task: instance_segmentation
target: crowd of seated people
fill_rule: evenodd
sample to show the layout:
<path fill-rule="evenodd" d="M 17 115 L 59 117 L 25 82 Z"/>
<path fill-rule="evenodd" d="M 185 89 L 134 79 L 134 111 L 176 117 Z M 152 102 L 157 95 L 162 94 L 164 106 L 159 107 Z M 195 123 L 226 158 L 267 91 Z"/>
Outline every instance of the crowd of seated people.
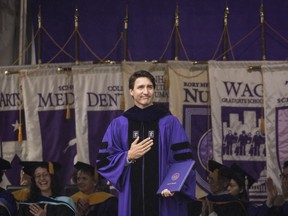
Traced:
<path fill-rule="evenodd" d="M 75 215 L 82 216 L 114 216 L 118 215 L 118 197 L 109 192 L 109 186 L 100 183 L 101 179 L 98 173 L 97 168 L 89 164 L 78 161 L 74 166 L 75 170 L 70 187 L 74 189 L 68 193 L 60 189 L 57 173 L 62 168 L 60 164 L 56 162 L 34 161 L 23 161 L 19 163 L 22 165 L 20 185 L 24 188 L 12 192 L 0 187 L 0 216 L 27 216 L 31 215 L 38 216 L 71 216 Z M 248 190 L 255 181 L 244 169 L 235 163 L 228 167 L 220 163 L 210 159 L 207 164 L 208 180 L 211 192 L 206 196 L 200 199 L 192 201 L 188 212 L 190 216 L 268 216 L 284 216 L 288 215 L 288 161 L 284 162 L 280 177 L 281 183 L 281 191 L 278 190 L 270 177 L 266 179 L 267 199 L 262 205 L 251 207 L 249 201 Z M 12 168 L 10 163 L 6 160 L 0 158 L 0 182 L 5 171 Z"/>
<path fill-rule="evenodd" d="M 74 190 L 74 194 L 65 194 L 59 183 L 58 173 L 61 168 L 60 164 L 56 162 L 36 161 L 21 161 L 20 164 L 22 167 L 20 185 L 17 190 L 11 191 L 0 187 L 0 216 L 70 216 L 101 216 L 118 216 L 118 198 L 107 191 L 101 191 L 104 187 L 99 184 L 99 176 L 97 170 L 97 168 L 82 162 L 78 162 L 74 165 L 76 175 L 74 188 L 78 190 Z M 12 168 L 10 163 L 6 160 L 0 158 L 1 181 L 2 181 L 2 177 L 6 170 Z M 10 187 L 14 189 L 16 187 Z"/>
<path fill-rule="evenodd" d="M 267 200 L 263 203 L 259 205 L 255 205 L 249 201 L 249 196 L 248 191 L 249 189 L 255 181 L 244 169 L 235 163 L 228 167 L 213 160 L 209 160 L 207 165 L 208 177 L 208 181 L 210 188 L 210 193 L 206 196 L 189 203 L 189 215 L 192 216 L 288 216 L 288 161 L 284 162 L 280 177 L 281 183 L 281 190 L 279 191 L 270 177 L 267 177 L 266 183 L 267 195 Z"/>
<path fill-rule="evenodd" d="M 246 205 L 247 201 L 246 192 L 245 179 L 246 173 L 238 166 L 234 163 L 231 167 L 227 167 L 215 161 L 212 160 L 208 161 L 209 180 L 208 182 L 210 186 L 211 192 L 203 199 L 202 204 L 202 208 L 201 215 L 204 216 L 218 215 L 221 216 L 231 215 L 238 216 L 243 216 L 247 215 Z M 249 175 L 249 185 L 252 185 L 253 181 Z"/>

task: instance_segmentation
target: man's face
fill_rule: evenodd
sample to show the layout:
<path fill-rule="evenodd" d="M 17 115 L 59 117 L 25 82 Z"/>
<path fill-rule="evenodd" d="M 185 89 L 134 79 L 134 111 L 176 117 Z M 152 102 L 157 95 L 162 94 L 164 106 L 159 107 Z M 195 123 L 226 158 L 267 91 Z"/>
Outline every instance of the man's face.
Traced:
<path fill-rule="evenodd" d="M 287 167 L 283 169 L 283 172 L 281 176 L 281 184 L 283 195 L 286 198 L 288 198 L 288 167 Z"/>
<path fill-rule="evenodd" d="M 152 105 L 153 103 L 153 101 L 155 90 L 152 83 L 148 78 L 144 77 L 140 77 L 135 80 L 134 88 L 132 89 L 130 89 L 130 95 L 133 97 L 135 105 L 142 109 Z"/>

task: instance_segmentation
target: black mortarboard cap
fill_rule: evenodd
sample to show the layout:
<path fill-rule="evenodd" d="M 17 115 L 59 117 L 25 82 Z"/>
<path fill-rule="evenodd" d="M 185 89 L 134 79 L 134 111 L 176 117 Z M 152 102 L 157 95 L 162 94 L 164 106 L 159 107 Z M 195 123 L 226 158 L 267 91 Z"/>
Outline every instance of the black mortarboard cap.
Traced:
<path fill-rule="evenodd" d="M 233 179 L 241 186 L 247 187 L 249 189 L 255 181 L 255 179 L 248 174 L 248 173 L 235 163 L 233 163 L 230 168 L 232 173 L 231 176 L 232 180 Z"/>
<path fill-rule="evenodd" d="M 89 164 L 82 162 L 78 161 L 74 166 L 77 170 L 87 170 L 93 174 L 94 174 L 95 168 L 95 167 Z"/>
<path fill-rule="evenodd" d="M 11 166 L 10 162 L 2 158 L 0 158 L 0 170 L 2 171 L 7 170 L 11 168 Z"/>
<path fill-rule="evenodd" d="M 221 175 L 229 179 L 231 179 L 233 176 L 233 172 L 231 168 L 224 166 L 226 167 L 221 168 L 220 172 L 221 170 Z"/>
<path fill-rule="evenodd" d="M 92 174 L 90 175 L 94 177 L 94 180 L 95 178 L 98 182 L 99 180 L 99 176 L 96 165 L 95 167 L 89 164 L 82 162 L 78 161 L 74 166 L 77 170 L 81 170 L 85 172 L 86 170 L 86 172 Z"/>
<path fill-rule="evenodd" d="M 229 180 L 230 179 L 229 168 L 226 166 L 218 162 L 213 160 L 209 160 L 207 166 L 208 171 L 212 172 L 212 176 L 216 177 L 215 178 L 215 179 L 220 177 L 218 176 L 221 176 Z"/>
<path fill-rule="evenodd" d="M 226 166 L 224 166 L 224 165 L 220 163 L 213 160 L 209 160 L 207 165 L 207 169 L 212 172 L 215 172 L 213 171 L 218 170 Z"/>
<path fill-rule="evenodd" d="M 33 176 L 36 169 L 39 167 L 47 168 L 48 172 L 51 174 L 53 174 L 61 169 L 61 165 L 57 162 L 53 162 L 37 161 L 20 161 L 20 165 L 21 165 L 24 167 L 22 168 L 25 173 L 30 176 Z"/>

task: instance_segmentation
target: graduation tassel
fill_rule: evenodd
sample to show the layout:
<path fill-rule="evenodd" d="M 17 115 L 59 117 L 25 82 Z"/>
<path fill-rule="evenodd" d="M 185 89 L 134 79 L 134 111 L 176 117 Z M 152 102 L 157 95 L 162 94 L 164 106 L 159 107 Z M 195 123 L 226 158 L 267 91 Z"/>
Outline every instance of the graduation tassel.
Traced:
<path fill-rule="evenodd" d="M 169 72 L 165 73 L 164 78 L 164 86 L 165 90 L 168 90 L 170 85 L 169 84 L 169 74 L 168 73 Z"/>
<path fill-rule="evenodd" d="M 18 128 L 18 142 L 24 141 L 23 140 L 23 136 L 22 129 L 22 125 L 21 122 Z"/>
<path fill-rule="evenodd" d="M 68 103 L 66 106 L 66 118 L 67 120 L 71 118 L 70 107 L 70 106 Z"/>
<path fill-rule="evenodd" d="M 265 122 L 264 117 L 262 112 L 260 120 L 260 130 L 261 134 L 264 134 L 265 132 Z"/>
<path fill-rule="evenodd" d="M 265 103 L 264 105 L 264 101 L 262 98 L 263 103 L 262 104 L 261 111 L 260 124 L 259 128 L 260 126 L 260 130 L 261 134 L 265 134 L 265 124 L 264 113 L 264 109 Z M 264 90 L 263 88 L 264 84 L 264 80 L 262 68 L 260 71 L 261 75 L 262 85 L 262 97 L 264 97 Z"/>
<path fill-rule="evenodd" d="M 125 99 L 124 94 L 122 95 L 120 101 L 121 99 L 120 104 L 120 108 L 121 110 L 125 110 Z"/>
<path fill-rule="evenodd" d="M 54 166 L 52 162 L 48 162 L 48 171 L 50 174 L 54 174 Z"/>

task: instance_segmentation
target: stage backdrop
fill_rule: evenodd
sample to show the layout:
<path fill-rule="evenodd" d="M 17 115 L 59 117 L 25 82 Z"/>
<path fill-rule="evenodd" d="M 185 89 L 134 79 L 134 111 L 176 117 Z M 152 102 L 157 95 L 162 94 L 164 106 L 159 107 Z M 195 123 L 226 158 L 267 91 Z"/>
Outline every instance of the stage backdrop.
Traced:
<path fill-rule="evenodd" d="M 287 40 L 288 36 L 285 22 L 288 18 L 288 5 L 286 0 L 277 0 L 273 1 L 267 0 L 260 1 L 242 0 L 235 1 L 217 0 L 207 0 L 203 1 L 191 0 L 121 0 L 87 0 L 83 1 L 73 0 L 30 0 L 30 13 L 33 21 L 35 34 L 38 29 L 38 19 L 39 9 L 41 5 L 42 19 L 42 26 L 46 29 L 42 33 L 43 48 L 42 59 L 44 63 L 51 62 L 75 62 L 75 33 L 74 21 L 75 9 L 78 7 L 80 40 L 79 61 L 90 61 L 109 60 L 120 61 L 124 60 L 125 43 L 124 34 L 124 19 L 128 19 L 127 29 L 128 41 L 127 49 L 128 55 L 125 60 L 131 61 L 174 60 L 177 55 L 177 47 L 178 45 L 178 59 L 185 60 L 221 60 L 224 52 L 223 43 L 223 36 L 224 14 L 227 2 L 229 7 L 227 40 L 228 48 L 228 60 L 262 60 L 261 32 L 260 13 L 261 2 L 263 2 L 265 23 L 264 29 L 267 60 L 286 60 L 288 47 Z M 179 35 L 177 46 L 175 43 L 175 18 L 177 6 L 178 10 Z M 67 54 L 63 52 L 56 56 L 60 47 L 65 47 Z M 36 51 L 38 46 L 36 37 Z"/>
<path fill-rule="evenodd" d="M 53 160 L 58 161 L 63 165 L 62 175 L 63 184 L 68 184 L 73 168 L 73 163 L 78 160 L 95 164 L 99 147 L 106 128 L 113 118 L 118 116 L 132 105 L 128 89 L 128 76 L 137 70 L 146 69 L 155 75 L 158 86 L 156 92 L 156 102 L 168 108 L 181 121 L 190 140 L 194 158 L 196 162 L 197 181 L 198 185 L 197 196 L 201 198 L 209 189 L 205 171 L 207 159 L 213 159 L 228 165 L 236 162 L 252 174 L 256 181 L 250 191 L 250 195 L 256 203 L 264 198 L 266 193 L 264 181 L 267 176 L 272 176 L 278 186 L 280 185 L 278 177 L 283 161 L 287 159 L 286 118 L 287 96 L 285 92 L 287 84 L 287 63 L 281 62 L 220 62 L 212 61 L 207 64 L 200 65 L 187 61 L 170 61 L 166 63 L 124 62 L 120 64 L 97 64 L 75 65 L 67 64 L 28 66 L 24 67 L 0 67 L 0 136 L 2 156 L 11 162 L 14 169 L 7 172 L 2 185 L 19 184 L 19 160 Z M 253 70 L 246 70 L 252 66 Z M 3 71 L 8 71 L 6 76 Z"/>

